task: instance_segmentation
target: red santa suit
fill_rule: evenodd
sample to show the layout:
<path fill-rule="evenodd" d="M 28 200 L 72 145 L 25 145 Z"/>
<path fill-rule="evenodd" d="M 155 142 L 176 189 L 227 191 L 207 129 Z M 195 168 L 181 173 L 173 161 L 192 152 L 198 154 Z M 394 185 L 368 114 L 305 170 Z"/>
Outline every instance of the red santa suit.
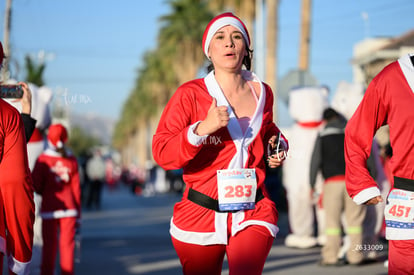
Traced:
<path fill-rule="evenodd" d="M 153 140 L 153 155 L 158 164 L 166 170 L 178 169 L 183 168 L 183 178 L 187 186 L 182 201 L 175 205 L 170 231 L 173 237 L 183 242 L 202 245 L 219 244 L 228 244 L 228 229 L 233 236 L 248 226 L 253 225 L 259 225 L 266 228 L 274 238 L 279 229 L 276 225 L 278 216 L 275 204 L 270 200 L 267 192 L 264 187 L 265 171 L 265 164 L 264 159 L 269 138 L 273 135 L 277 135 L 280 131 L 272 121 L 273 95 L 270 87 L 264 84 L 251 72 L 243 71 L 243 77 L 247 80 L 259 82 L 261 88 L 256 110 L 251 120 L 248 130 L 244 135 L 236 118 L 220 88 L 212 72 L 203 79 L 199 79 L 188 82 L 180 86 L 167 105 L 163 113 Z M 232 168 L 256 168 L 257 188 L 263 192 L 265 198 L 259 201 L 254 210 L 239 211 L 234 213 L 213 211 L 194 203 L 187 198 L 189 190 L 193 189 L 214 199 L 218 199 L 217 178 L 217 170 Z M 228 126 L 208 136 L 198 137 L 193 132 L 194 127 L 206 117 L 213 97 L 217 99 L 217 106 L 223 105 L 229 107 L 230 119 Z M 232 221 L 231 228 L 228 228 L 227 220 L 231 216 Z"/>
<path fill-rule="evenodd" d="M 65 156 L 56 149 L 62 147 L 67 138 L 66 128 L 59 124 L 49 126 L 48 139 L 49 147 L 39 156 L 32 173 L 35 191 L 42 195 L 42 203 L 40 213 L 42 220 L 43 248 L 41 269 L 43 274 L 53 274 L 57 252 L 58 241 L 59 243 L 61 274 L 73 274 L 74 270 L 74 240 L 78 219 L 80 219 L 81 208 L 80 197 L 80 181 L 77 161 L 74 156 Z"/>
<path fill-rule="evenodd" d="M 403 274 L 414 274 L 414 268 L 414 225 L 413 221 L 414 211 L 413 201 L 414 195 L 414 114 L 413 110 L 414 102 L 414 67 L 408 54 L 383 69 L 373 80 L 370 84 L 361 103 L 353 116 L 349 121 L 346 130 L 345 146 L 346 170 L 346 182 L 348 192 L 356 203 L 361 204 L 372 198 L 380 195 L 380 191 L 376 183 L 367 170 L 366 161 L 371 151 L 372 139 L 377 129 L 384 125 L 389 124 L 390 142 L 393 152 L 390 163 L 394 177 L 394 185 L 387 198 L 387 204 L 384 211 L 386 223 L 386 238 L 390 240 L 389 261 L 389 274 L 402 274 L 397 272 L 407 272 Z"/>
<path fill-rule="evenodd" d="M 28 164 L 25 134 L 21 118 L 17 110 L 6 102 L 0 99 L 0 251 L 2 255 L 7 253 L 9 270 L 17 274 L 28 274 L 30 261 L 32 256 L 34 212 L 33 192 L 32 181 Z M 0 274 L 2 273 L 3 256 L 1 257 Z"/>

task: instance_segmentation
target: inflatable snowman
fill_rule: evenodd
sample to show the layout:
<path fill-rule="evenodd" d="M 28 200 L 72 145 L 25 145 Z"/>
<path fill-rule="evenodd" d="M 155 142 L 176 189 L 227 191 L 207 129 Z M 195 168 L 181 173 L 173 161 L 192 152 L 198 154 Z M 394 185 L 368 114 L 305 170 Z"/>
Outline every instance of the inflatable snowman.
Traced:
<path fill-rule="evenodd" d="M 324 87 L 301 87 L 290 90 L 289 94 L 289 112 L 292 118 L 295 122 L 291 128 L 287 130 L 286 134 L 290 147 L 288 156 L 283 165 L 283 184 L 286 190 L 288 205 L 288 216 L 291 233 L 285 238 L 285 245 L 289 247 L 302 248 L 306 248 L 324 244 L 324 233 L 323 210 L 318 202 L 321 201 L 319 197 L 312 197 L 310 182 L 310 165 L 314 144 L 318 133 L 322 127 L 322 117 L 324 109 L 328 107 L 328 89 Z M 319 173 L 315 188 L 321 193 L 323 181 L 322 177 Z M 315 219 L 317 222 L 318 233 L 315 235 Z"/>

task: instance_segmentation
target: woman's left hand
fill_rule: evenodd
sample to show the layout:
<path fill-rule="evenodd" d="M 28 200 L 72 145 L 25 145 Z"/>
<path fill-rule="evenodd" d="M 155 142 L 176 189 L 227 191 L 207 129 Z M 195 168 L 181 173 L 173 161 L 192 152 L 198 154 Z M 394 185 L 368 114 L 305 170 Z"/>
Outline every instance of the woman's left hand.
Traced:
<path fill-rule="evenodd" d="M 286 156 L 286 151 L 282 148 L 278 151 L 280 152 L 276 152 L 277 142 L 277 136 L 273 135 L 269 140 L 269 145 L 268 143 L 269 148 L 272 153 L 270 153 L 267 159 L 268 164 L 270 168 L 276 168 L 280 166 L 283 162 Z"/>
<path fill-rule="evenodd" d="M 272 155 L 268 157 L 268 164 L 270 168 L 276 168 L 280 166 L 283 162 L 285 158 L 285 152 L 283 151 L 276 154 Z"/>

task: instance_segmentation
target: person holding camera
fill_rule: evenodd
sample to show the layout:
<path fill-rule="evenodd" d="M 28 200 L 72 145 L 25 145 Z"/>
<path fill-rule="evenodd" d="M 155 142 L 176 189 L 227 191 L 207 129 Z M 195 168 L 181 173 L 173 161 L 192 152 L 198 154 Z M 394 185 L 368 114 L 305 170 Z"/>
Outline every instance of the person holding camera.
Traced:
<path fill-rule="evenodd" d="M 17 109 L 2 99 L 0 99 L 0 274 L 3 269 L 3 257 L 7 254 L 9 271 L 18 274 L 28 274 L 30 269 L 30 264 L 32 256 L 34 213 L 35 208 L 33 198 L 34 194 L 33 185 L 28 162 L 26 141 L 22 119 Z M 0 65 L 3 63 L 4 53 L 0 42 Z"/>

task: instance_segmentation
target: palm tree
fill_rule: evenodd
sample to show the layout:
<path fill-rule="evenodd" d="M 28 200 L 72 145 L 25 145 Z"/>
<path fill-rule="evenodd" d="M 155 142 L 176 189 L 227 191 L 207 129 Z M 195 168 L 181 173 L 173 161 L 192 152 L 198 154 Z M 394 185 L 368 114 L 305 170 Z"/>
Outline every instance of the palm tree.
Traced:
<path fill-rule="evenodd" d="M 170 2 L 172 9 L 172 13 L 159 18 L 163 26 L 158 37 L 158 46 L 156 50 L 147 53 L 144 57 L 144 66 L 138 71 L 138 75 L 135 86 L 123 108 L 121 118 L 116 125 L 116 129 L 113 140 L 115 146 L 120 147 L 126 144 L 136 144 L 130 140 L 137 138 L 137 128 L 145 127 L 146 131 L 152 131 L 155 127 L 151 124 L 155 124 L 161 111 L 179 84 L 195 77 L 204 60 L 203 52 L 201 48 L 201 43 L 204 27 L 212 17 L 211 13 L 206 7 L 206 2 L 201 0 L 174 0 Z M 142 142 L 148 145 L 148 140 Z"/>
<path fill-rule="evenodd" d="M 251 38 L 253 42 L 254 32 L 253 23 L 255 19 L 256 15 L 256 1 L 254 0 L 244 0 L 246 1 L 239 0 L 238 2 L 237 0 L 239 7 L 239 15 L 243 20 L 252 37 Z"/>
<path fill-rule="evenodd" d="M 44 63 L 36 64 L 33 62 L 31 57 L 26 55 L 25 60 L 25 66 L 27 73 L 25 81 L 28 82 L 32 83 L 40 87 L 44 85 L 43 77 L 43 73 L 45 69 L 45 65 Z"/>
<path fill-rule="evenodd" d="M 230 11 L 234 12 L 234 14 L 242 19 L 250 33 L 253 39 L 254 32 L 253 23 L 255 18 L 256 6 L 255 4 L 256 0 L 212 0 L 208 2 L 209 7 L 215 15 L 224 11 Z"/>
<path fill-rule="evenodd" d="M 265 81 L 272 87 L 274 94 L 274 120 L 277 121 L 278 117 L 276 108 L 278 100 L 277 95 L 277 66 L 278 62 L 277 58 L 278 36 L 278 14 L 279 0 L 266 0 L 267 12 L 267 29 L 266 56 L 265 60 L 266 72 Z"/>
<path fill-rule="evenodd" d="M 160 50 L 166 58 L 165 62 L 170 63 L 171 69 L 175 71 L 179 83 L 182 83 L 195 77 L 204 60 L 204 55 L 201 46 L 202 37 L 206 24 L 212 19 L 213 15 L 207 8 L 206 1 L 200 0 L 171 0 L 172 14 L 161 17 L 161 22 L 163 26 L 160 31 L 159 38 L 159 44 Z"/>

